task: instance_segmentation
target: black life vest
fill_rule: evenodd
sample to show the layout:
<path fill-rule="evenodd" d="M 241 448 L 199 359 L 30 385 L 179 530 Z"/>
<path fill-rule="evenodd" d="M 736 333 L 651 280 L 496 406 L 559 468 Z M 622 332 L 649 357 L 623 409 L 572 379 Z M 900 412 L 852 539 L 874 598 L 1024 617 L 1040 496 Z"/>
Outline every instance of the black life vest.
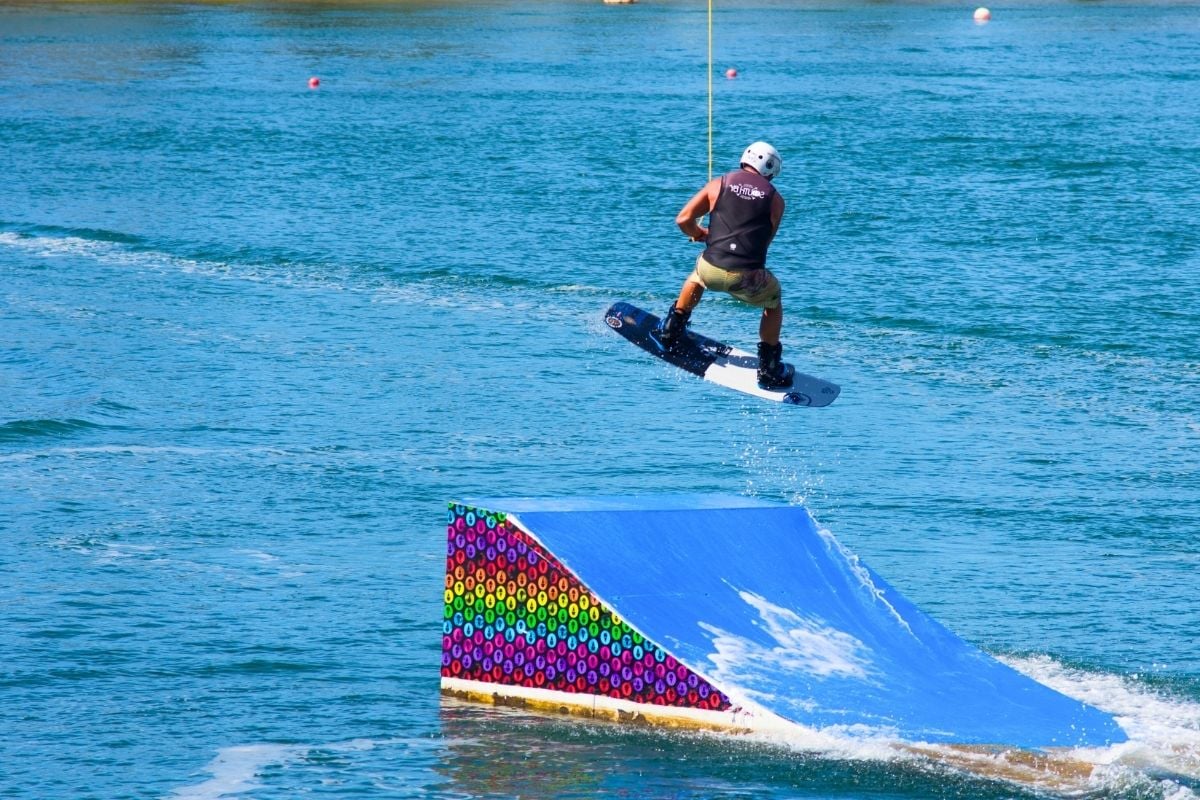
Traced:
<path fill-rule="evenodd" d="M 707 247 L 702 256 L 710 263 L 726 269 L 752 269 L 765 267 L 767 251 L 773 232 L 771 218 L 772 203 L 776 191 L 767 179 L 755 173 L 738 169 L 723 176 L 721 188 L 715 206 L 711 211 Z"/>

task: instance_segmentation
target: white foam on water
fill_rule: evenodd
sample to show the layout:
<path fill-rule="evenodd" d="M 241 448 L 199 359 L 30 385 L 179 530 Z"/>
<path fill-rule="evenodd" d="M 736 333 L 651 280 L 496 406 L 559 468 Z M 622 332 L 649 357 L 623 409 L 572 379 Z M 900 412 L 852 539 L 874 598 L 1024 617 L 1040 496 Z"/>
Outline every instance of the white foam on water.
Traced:
<path fill-rule="evenodd" d="M 352 284 L 354 276 L 350 269 L 339 269 L 324 265 L 319 269 L 302 266 L 290 267 L 186 258 L 152 250 L 134 249 L 124 243 L 96 240 L 73 236 L 24 236 L 11 233 L 0 233 L 0 246 L 11 246 L 39 257 L 83 256 L 101 264 L 161 273 L 178 273 L 236 281 L 284 286 L 292 288 L 325 291 L 340 291 L 356 288 L 372 291 L 387 287 L 383 280 L 356 287 Z"/>
<path fill-rule="evenodd" d="M 1112 714 L 1130 737 L 1127 742 L 1107 747 L 1078 748 L 1042 753 L 1000 748 L 977 748 L 903 741 L 887 730 L 829 728 L 760 734 L 756 738 L 800 750 L 815 750 L 828 757 L 891 761 L 904 760 L 1006 782 L 1028 789 L 1071 797 L 1134 796 L 1167 800 L 1198 800 L 1195 784 L 1200 780 L 1200 703 L 1138 683 L 1137 677 L 1093 672 L 1068 667 L 1047 656 L 1001 659 L 1016 670 L 1068 696 Z"/>
<path fill-rule="evenodd" d="M 113 249 L 113 243 L 76 237 L 53 237 L 23 236 L 9 232 L 2 232 L 0 236 L 0 245 L 13 247 L 38 255 L 46 256 L 69 255 L 91 255 L 102 254 Z"/>
<path fill-rule="evenodd" d="M 201 770 L 211 775 L 208 780 L 174 789 L 164 800 L 219 800 L 223 798 L 233 798 L 264 787 L 258 779 L 266 767 L 282 767 L 305 758 L 313 751 L 332 752 L 370 751 L 383 740 L 356 739 L 331 744 L 285 745 L 264 743 L 232 746 L 218 750 L 217 755 Z"/>
<path fill-rule="evenodd" d="M 72 457 L 82 455 L 173 455 L 201 456 L 222 452 L 211 448 L 203 448 L 180 446 L 103 445 L 101 446 L 71 447 L 58 447 L 0 455 L 0 463 L 21 461 L 58 456 Z"/>
<path fill-rule="evenodd" d="M 243 549 L 239 549 L 234 552 L 248 557 L 259 562 L 267 563 L 279 561 L 279 557 L 262 551 Z"/>
<path fill-rule="evenodd" d="M 1122 788 L 1132 782 L 1161 781 L 1175 800 L 1197 797 L 1192 790 L 1171 779 L 1175 776 L 1190 781 L 1200 781 L 1200 702 L 1172 695 L 1162 690 L 1138 682 L 1138 677 L 1091 672 L 1068 667 L 1046 656 L 1002 659 L 1015 669 L 1068 696 L 1094 706 L 1113 715 L 1129 737 L 1129 741 L 1106 748 L 1080 748 L 1072 754 L 1097 766 L 1093 781 L 1103 788 Z"/>
<path fill-rule="evenodd" d="M 221 749 L 213 760 L 202 769 L 213 777 L 203 782 L 175 789 L 169 797 L 178 800 L 217 800 L 221 798 L 233 797 L 263 787 L 256 779 L 265 766 L 285 763 L 297 757 L 309 748 L 270 744 L 236 745 Z"/>
<path fill-rule="evenodd" d="M 99 563 L 110 563 L 124 559 L 133 558 L 143 558 L 148 555 L 156 553 L 158 548 L 152 545 L 142 545 L 110 542 L 103 545 L 103 550 L 93 553 Z"/>
<path fill-rule="evenodd" d="M 814 754 L 824 758 L 843 760 L 882 763 L 917 760 L 916 756 L 898 747 L 894 732 L 886 729 L 870 729 L 859 726 L 842 726 L 819 729 L 793 724 L 786 728 L 774 728 L 766 730 L 757 730 L 740 736 L 751 742 L 798 753 Z"/>
<path fill-rule="evenodd" d="M 94 455 L 115 456 L 185 456 L 189 457 L 210 456 L 219 456 L 236 458 L 269 456 L 282 459 L 295 458 L 308 458 L 317 448 L 284 448 L 273 446 L 227 447 L 204 447 L 164 445 L 109 444 L 111 445 L 52 447 L 0 455 L 0 463 L 28 461 L 33 459 L 57 457 L 68 458 L 85 457 Z M 385 459 L 407 463 L 421 462 L 418 455 L 409 450 L 359 450 L 346 448 L 332 455 L 346 458 L 365 457 Z"/>
<path fill-rule="evenodd" d="M 522 298 L 520 289 L 491 286 L 473 290 L 464 287 L 464 280 L 454 277 L 440 277 L 423 280 L 398 282 L 383 275 L 364 274 L 351 267 L 324 264 L 319 267 L 301 264 L 287 266 L 265 265 L 185 258 L 158 251 L 135 249 L 126 244 L 71 236 L 28 236 L 5 232 L 0 234 L 0 246 L 10 246 L 39 257 L 83 256 L 101 264 L 161 273 L 177 273 L 320 292 L 352 292 L 367 295 L 371 302 L 455 309 L 460 312 L 503 311 L 520 317 L 551 308 L 536 294 Z"/>
<path fill-rule="evenodd" d="M 1199 800 L 1194 786 L 1200 779 L 1200 702 L 1175 696 L 1138 682 L 1138 678 L 1070 668 L 1046 656 L 1001 659 L 1011 667 L 1061 693 L 1112 714 L 1129 736 L 1128 742 L 1106 747 L 1078 748 L 1040 753 L 1000 747 L 971 747 L 903 741 L 894 730 L 861 726 L 834 726 L 817 729 L 798 725 L 775 726 L 744 735 L 749 741 L 840 760 L 911 763 L 915 768 L 964 773 L 1058 796 L 1075 797 L 1134 796 L 1159 800 Z M 736 662 L 758 657 L 759 646 L 724 652 L 719 658 L 736 655 Z M 727 649 L 738 644 L 724 642 Z"/>
<path fill-rule="evenodd" d="M 547 290 L 549 293 L 562 294 L 571 294 L 594 295 L 600 297 L 607 297 L 611 292 L 611 288 L 584 284 L 566 284 L 552 287 Z"/>

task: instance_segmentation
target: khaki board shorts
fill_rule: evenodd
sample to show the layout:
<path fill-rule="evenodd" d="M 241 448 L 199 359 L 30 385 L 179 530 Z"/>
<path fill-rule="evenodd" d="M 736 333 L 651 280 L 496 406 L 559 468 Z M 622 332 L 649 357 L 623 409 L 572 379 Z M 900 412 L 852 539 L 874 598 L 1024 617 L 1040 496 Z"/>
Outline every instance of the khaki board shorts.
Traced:
<path fill-rule="evenodd" d="M 729 270 L 714 265 L 699 256 L 694 270 L 686 280 L 698 283 L 705 288 L 724 292 L 751 305 L 768 309 L 780 307 L 781 286 L 775 276 L 766 268 L 757 269 Z"/>

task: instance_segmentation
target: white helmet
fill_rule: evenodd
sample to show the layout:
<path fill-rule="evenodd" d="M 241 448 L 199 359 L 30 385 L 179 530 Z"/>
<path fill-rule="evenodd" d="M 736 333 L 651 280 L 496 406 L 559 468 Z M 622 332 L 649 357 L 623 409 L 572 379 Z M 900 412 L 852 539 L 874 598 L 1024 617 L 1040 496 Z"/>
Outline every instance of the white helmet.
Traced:
<path fill-rule="evenodd" d="M 777 150 L 771 144 L 761 141 L 756 141 L 747 147 L 741 158 L 741 166 L 749 166 L 755 169 L 759 174 L 768 179 L 772 179 L 780 173 L 782 165 L 782 160 Z"/>

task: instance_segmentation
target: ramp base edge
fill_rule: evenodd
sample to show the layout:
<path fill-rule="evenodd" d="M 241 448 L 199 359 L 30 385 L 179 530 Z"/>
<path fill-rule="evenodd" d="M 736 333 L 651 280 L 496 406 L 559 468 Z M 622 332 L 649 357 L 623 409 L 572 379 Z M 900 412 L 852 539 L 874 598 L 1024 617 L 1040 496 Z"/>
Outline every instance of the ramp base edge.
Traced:
<path fill-rule="evenodd" d="M 679 729 L 708 730 L 739 733 L 792 727 L 779 717 L 758 715 L 746 709 L 736 708 L 725 711 L 672 707 L 637 703 L 610 697 L 531 688 L 447 677 L 441 677 L 441 691 L 444 695 L 471 702 L 628 724 Z"/>

